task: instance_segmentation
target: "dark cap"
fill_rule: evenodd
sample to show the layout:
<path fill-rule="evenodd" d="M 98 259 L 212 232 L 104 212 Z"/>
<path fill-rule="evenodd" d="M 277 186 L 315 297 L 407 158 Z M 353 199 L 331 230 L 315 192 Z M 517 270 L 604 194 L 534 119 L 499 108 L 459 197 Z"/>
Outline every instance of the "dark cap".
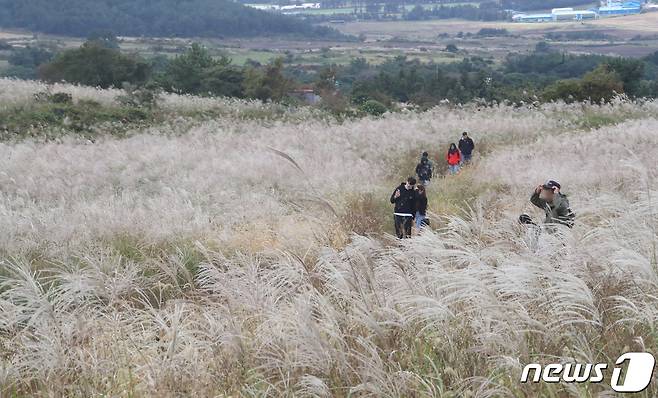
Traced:
<path fill-rule="evenodd" d="M 560 190 L 561 186 L 557 181 L 553 180 L 548 180 L 541 186 L 545 189 L 552 190 L 556 188 Z"/>
<path fill-rule="evenodd" d="M 465 131 L 461 134 L 464 136 L 468 135 L 468 132 Z"/>

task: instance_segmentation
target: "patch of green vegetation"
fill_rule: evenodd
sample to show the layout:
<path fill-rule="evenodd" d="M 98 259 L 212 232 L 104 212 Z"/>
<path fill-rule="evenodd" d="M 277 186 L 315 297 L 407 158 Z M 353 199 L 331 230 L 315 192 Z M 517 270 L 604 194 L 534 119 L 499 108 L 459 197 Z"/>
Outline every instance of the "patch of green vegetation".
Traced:
<path fill-rule="evenodd" d="M 576 125 L 581 128 L 586 129 L 598 129 L 605 126 L 615 125 L 625 121 L 637 118 L 641 116 L 640 114 L 618 113 L 620 114 L 604 114 L 588 111 L 576 120 Z"/>
<path fill-rule="evenodd" d="M 232 61 L 233 65 L 244 65 L 248 63 L 248 61 L 253 61 L 257 62 L 261 64 L 266 64 L 276 59 L 281 54 L 274 52 L 269 51 L 249 50 L 230 50 L 225 53 Z"/>
<path fill-rule="evenodd" d="M 387 201 L 382 200 L 382 198 L 388 198 L 389 193 L 382 191 L 359 194 L 348 195 L 345 199 L 344 210 L 340 215 L 340 221 L 343 228 L 348 231 L 362 235 L 387 232 L 392 233 L 392 208 Z"/>
<path fill-rule="evenodd" d="M 0 111 L 0 140 L 6 140 L 26 138 L 32 136 L 51 138 L 71 132 L 89 138 L 94 138 L 98 133 L 97 126 L 104 123 L 111 124 L 112 128 L 106 131 L 122 136 L 128 129 L 157 120 L 156 114 L 148 108 L 128 105 L 107 106 L 91 100 L 81 100 L 74 102 L 69 94 L 57 93 L 53 95 L 42 94 L 32 103 Z"/>
<path fill-rule="evenodd" d="M 193 239 L 183 239 L 174 241 L 148 242 L 138 236 L 129 234 L 117 234 L 106 240 L 105 244 L 109 246 L 113 253 L 120 256 L 122 263 L 129 262 L 148 265 L 145 269 L 145 276 L 157 276 L 166 278 L 163 282 L 172 282 L 180 289 L 192 287 L 200 265 L 205 259 L 204 254 L 194 243 Z"/>

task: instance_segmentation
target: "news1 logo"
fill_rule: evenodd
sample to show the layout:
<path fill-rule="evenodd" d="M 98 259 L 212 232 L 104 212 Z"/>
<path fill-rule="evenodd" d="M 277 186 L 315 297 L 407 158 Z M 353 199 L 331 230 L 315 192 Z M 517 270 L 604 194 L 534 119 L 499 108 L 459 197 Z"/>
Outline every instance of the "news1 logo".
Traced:
<path fill-rule="evenodd" d="M 604 379 L 608 364 L 604 363 L 591 364 L 567 363 L 565 364 L 550 364 L 543 366 L 539 364 L 527 364 L 523 370 L 520 381 L 524 383 L 528 382 L 531 371 L 535 370 L 530 382 L 537 383 L 541 381 L 548 383 L 557 383 L 561 382 L 572 383 L 588 382 L 593 383 L 601 383 Z M 643 352 L 630 352 L 622 355 L 616 360 L 611 377 L 611 387 L 614 391 L 631 393 L 640 392 L 647 388 L 652 379 L 655 365 L 655 358 L 651 353 Z M 622 381 L 622 366 L 626 361 L 626 370 Z"/>

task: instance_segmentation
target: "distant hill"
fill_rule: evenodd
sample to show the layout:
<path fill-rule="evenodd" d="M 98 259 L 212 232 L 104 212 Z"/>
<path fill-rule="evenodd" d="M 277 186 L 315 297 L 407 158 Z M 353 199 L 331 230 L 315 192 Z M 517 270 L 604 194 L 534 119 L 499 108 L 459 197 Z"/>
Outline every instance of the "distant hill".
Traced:
<path fill-rule="evenodd" d="M 226 0 L 19 0 L 0 0 L 0 27 L 21 28 L 39 32 L 82 37 L 96 31 L 110 31 L 118 35 L 138 36 L 188 37 L 250 36 L 267 35 L 297 35 L 307 37 L 336 37 L 341 35 L 334 30 L 324 27 L 317 27 L 297 18 L 269 13 L 251 8 Z"/>

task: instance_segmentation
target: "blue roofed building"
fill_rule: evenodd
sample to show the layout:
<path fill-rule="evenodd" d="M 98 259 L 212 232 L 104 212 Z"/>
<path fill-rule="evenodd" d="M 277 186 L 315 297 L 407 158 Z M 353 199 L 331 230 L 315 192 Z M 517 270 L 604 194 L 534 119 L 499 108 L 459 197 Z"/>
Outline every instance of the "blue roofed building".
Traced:
<path fill-rule="evenodd" d="M 630 1 L 608 0 L 606 6 L 603 6 L 598 9 L 598 12 L 601 17 L 618 16 L 637 14 L 641 13 L 641 9 L 643 1 Z"/>

